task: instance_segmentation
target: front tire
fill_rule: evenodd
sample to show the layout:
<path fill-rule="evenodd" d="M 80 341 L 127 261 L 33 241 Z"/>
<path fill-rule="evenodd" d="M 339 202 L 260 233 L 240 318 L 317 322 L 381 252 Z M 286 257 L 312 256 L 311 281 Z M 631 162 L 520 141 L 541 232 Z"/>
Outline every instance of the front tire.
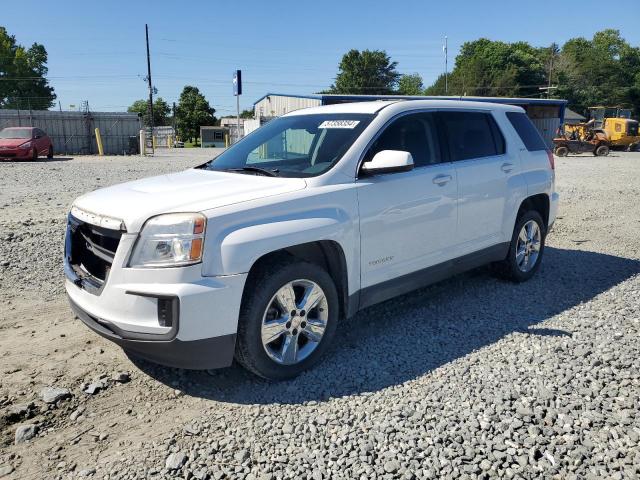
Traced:
<path fill-rule="evenodd" d="M 271 380 L 282 380 L 294 377 L 316 364 L 334 337 L 339 315 L 339 303 L 336 288 L 329 274 L 322 268 L 314 264 L 279 257 L 265 263 L 250 277 L 244 292 L 239 320 L 236 350 L 236 358 L 245 368 L 259 376 Z"/>
<path fill-rule="evenodd" d="M 50 145 L 50 146 L 47 153 L 47 157 L 48 159 L 52 159 L 54 155 L 54 150 L 52 145 Z"/>
<path fill-rule="evenodd" d="M 36 148 L 34 146 L 32 153 L 32 159 L 33 161 L 37 161 L 38 159 L 38 152 Z"/>
<path fill-rule="evenodd" d="M 609 154 L 610 150 L 611 149 L 607 146 L 605 145 L 601 145 L 597 147 L 594 153 L 595 156 L 606 156 Z"/>
<path fill-rule="evenodd" d="M 546 236 L 546 229 L 541 215 L 536 210 L 530 210 L 521 215 L 516 222 L 509 248 L 507 258 L 497 265 L 497 271 L 502 277 L 517 283 L 523 282 L 528 280 L 536 273 L 540 266 L 544 252 Z"/>

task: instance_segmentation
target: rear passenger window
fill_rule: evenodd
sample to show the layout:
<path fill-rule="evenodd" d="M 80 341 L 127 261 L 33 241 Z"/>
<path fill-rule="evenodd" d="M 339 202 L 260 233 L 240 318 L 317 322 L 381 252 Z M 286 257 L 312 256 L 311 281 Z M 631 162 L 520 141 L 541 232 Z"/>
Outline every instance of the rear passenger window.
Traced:
<path fill-rule="evenodd" d="M 523 142 L 528 151 L 532 151 L 547 150 L 547 146 L 539 132 L 525 113 L 517 112 L 506 112 L 507 117 Z"/>
<path fill-rule="evenodd" d="M 371 160 L 375 154 L 383 150 L 395 150 L 406 151 L 412 154 L 415 168 L 440 163 L 440 151 L 434 114 L 423 112 L 401 116 L 387 127 L 372 145 L 366 156 L 366 161 Z"/>
<path fill-rule="evenodd" d="M 503 136 L 493 118 L 490 114 L 482 112 L 460 111 L 438 112 L 438 116 L 445 131 L 451 160 L 457 161 L 505 154 L 505 144 Z"/>

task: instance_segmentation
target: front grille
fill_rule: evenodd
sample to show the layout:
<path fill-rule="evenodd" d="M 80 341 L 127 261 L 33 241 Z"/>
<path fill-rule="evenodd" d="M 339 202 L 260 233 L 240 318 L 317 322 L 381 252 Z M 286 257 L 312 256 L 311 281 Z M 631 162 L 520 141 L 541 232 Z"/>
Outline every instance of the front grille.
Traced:
<path fill-rule="evenodd" d="M 75 283 L 90 290 L 101 289 L 108 276 L 121 238 L 122 232 L 115 230 L 107 229 L 89 224 L 69 215 L 69 220 L 65 250 L 66 261 L 77 277 Z"/>
<path fill-rule="evenodd" d="M 0 157 L 3 158 L 12 158 L 16 156 L 16 153 L 12 152 L 5 152 L 0 150 Z"/>

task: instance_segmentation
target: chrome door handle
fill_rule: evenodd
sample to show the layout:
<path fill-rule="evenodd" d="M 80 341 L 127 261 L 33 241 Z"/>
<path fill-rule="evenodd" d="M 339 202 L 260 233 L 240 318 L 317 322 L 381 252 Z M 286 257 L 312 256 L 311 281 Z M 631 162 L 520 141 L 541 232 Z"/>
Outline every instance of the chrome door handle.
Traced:
<path fill-rule="evenodd" d="M 503 163 L 501 166 L 501 170 L 506 173 L 508 173 L 512 171 L 514 167 L 515 166 L 511 163 Z"/>
<path fill-rule="evenodd" d="M 453 179 L 451 175 L 438 175 L 432 179 L 433 183 L 439 185 L 439 186 L 443 186 Z"/>

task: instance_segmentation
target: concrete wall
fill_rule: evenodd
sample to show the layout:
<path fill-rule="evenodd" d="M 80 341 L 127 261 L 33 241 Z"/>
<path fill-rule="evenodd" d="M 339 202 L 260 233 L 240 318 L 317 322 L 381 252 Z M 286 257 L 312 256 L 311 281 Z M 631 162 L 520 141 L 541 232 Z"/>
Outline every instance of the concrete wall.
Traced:
<path fill-rule="evenodd" d="M 136 114 L 116 112 L 73 112 L 13 110 L 0 110 L 0 128 L 19 126 L 31 126 L 40 128 L 46 132 L 52 140 L 54 145 L 54 151 L 58 154 L 97 154 L 97 146 L 94 129 L 99 127 L 105 154 L 125 154 L 129 152 L 129 136 L 138 138 L 141 127 L 140 120 Z"/>

